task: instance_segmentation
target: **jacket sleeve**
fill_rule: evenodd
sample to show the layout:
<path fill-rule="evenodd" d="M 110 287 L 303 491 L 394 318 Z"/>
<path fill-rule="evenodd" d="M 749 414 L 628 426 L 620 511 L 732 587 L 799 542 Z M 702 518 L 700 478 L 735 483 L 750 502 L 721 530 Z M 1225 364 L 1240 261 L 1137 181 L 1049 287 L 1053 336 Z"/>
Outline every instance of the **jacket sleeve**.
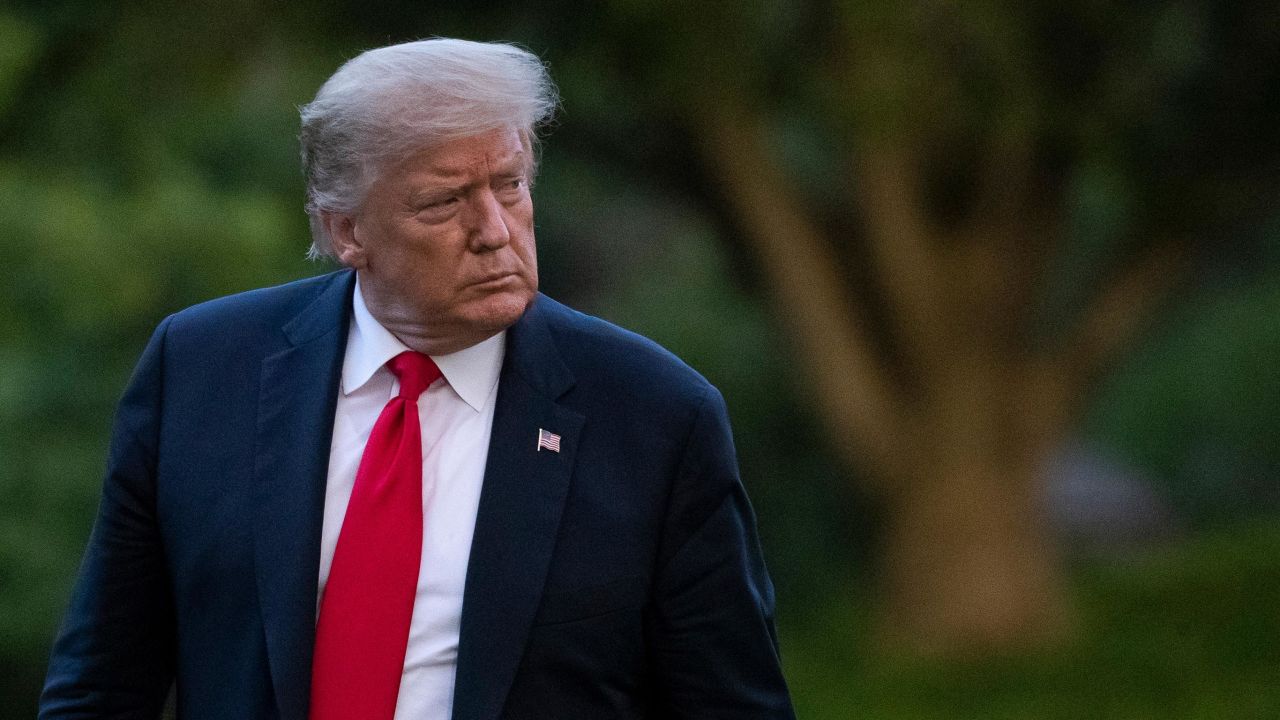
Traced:
<path fill-rule="evenodd" d="M 162 397 L 164 339 L 169 323 L 167 319 L 152 336 L 118 407 L 98 514 L 61 630 L 53 646 L 48 673 L 39 706 L 38 718 L 157 718 L 174 674 L 174 614 L 156 513 L 156 465 Z"/>
<path fill-rule="evenodd" d="M 710 387 L 691 429 L 669 502 L 655 587 L 653 612 L 647 630 L 653 654 L 653 670 L 665 705 L 661 717 L 711 719 L 791 719 L 794 715 L 781 669 L 773 620 L 774 595 L 757 538 L 754 515 L 741 484 L 725 405 L 719 393 Z"/>

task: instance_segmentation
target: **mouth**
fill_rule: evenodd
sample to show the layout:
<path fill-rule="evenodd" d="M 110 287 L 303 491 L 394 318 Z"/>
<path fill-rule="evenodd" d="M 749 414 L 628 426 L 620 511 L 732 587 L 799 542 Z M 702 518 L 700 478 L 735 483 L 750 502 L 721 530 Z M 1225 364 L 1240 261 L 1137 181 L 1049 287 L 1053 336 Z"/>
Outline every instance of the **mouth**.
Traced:
<path fill-rule="evenodd" d="M 472 286 L 482 288 L 499 286 L 518 279 L 517 272 L 505 272 L 486 276 L 475 282 Z"/>

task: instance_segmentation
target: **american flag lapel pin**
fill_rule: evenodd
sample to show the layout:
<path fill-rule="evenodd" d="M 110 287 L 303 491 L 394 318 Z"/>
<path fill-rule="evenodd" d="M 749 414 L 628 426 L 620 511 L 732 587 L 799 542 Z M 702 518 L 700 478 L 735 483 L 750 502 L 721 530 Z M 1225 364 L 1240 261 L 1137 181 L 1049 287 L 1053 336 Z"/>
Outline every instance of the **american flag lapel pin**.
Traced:
<path fill-rule="evenodd" d="M 537 446 L 538 453 L 544 448 L 555 453 L 559 453 L 561 437 L 544 429 L 539 428 Z"/>

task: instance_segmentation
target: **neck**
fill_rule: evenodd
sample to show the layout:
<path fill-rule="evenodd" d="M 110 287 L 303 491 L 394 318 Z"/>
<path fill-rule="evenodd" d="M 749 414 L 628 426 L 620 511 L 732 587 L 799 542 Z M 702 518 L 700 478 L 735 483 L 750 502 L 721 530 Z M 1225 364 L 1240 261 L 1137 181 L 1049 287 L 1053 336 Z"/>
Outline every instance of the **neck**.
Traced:
<path fill-rule="evenodd" d="M 501 331 L 457 322 L 433 321 L 424 321 L 420 310 L 378 291 L 376 284 L 361 278 L 358 290 L 371 316 L 410 349 L 428 355 L 438 356 L 450 354 L 468 348 L 485 340 Z"/>
<path fill-rule="evenodd" d="M 448 355 L 484 341 L 489 335 L 462 338 L 455 335 L 442 336 L 431 333 L 427 327 L 409 322 L 398 322 L 381 317 L 371 309 L 371 313 L 384 327 L 409 348 L 420 353 L 433 356 Z"/>

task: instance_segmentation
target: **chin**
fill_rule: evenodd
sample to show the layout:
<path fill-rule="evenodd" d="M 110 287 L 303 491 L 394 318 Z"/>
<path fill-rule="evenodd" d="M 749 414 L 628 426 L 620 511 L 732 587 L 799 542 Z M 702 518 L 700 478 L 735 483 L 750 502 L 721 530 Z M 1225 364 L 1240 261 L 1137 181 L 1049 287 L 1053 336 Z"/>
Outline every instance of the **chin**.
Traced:
<path fill-rule="evenodd" d="M 475 324 L 493 332 L 498 332 L 509 327 L 519 320 L 534 298 L 534 292 L 508 292 L 506 293 L 497 293 L 483 300 L 471 315 Z"/>

